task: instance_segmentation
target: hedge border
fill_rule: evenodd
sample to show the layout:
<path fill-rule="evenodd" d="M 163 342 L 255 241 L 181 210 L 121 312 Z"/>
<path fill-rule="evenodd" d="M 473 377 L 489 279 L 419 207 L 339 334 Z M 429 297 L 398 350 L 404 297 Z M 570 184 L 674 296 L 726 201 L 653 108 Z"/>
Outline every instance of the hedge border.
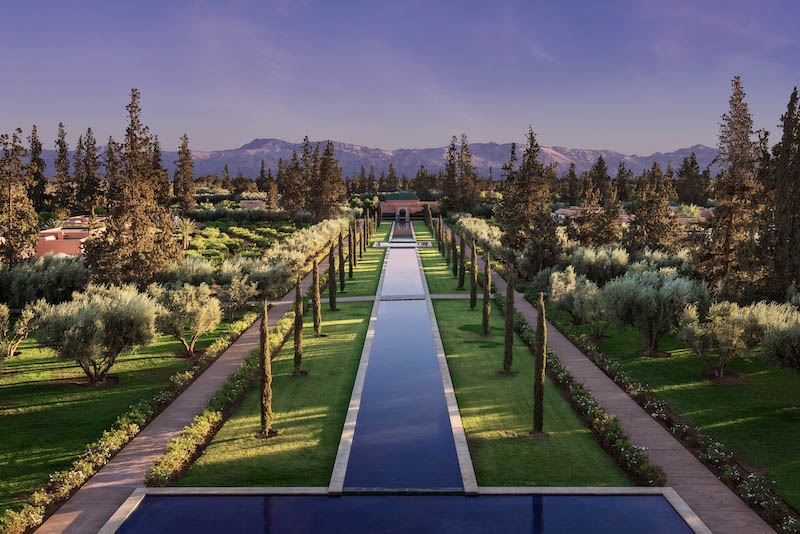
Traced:
<path fill-rule="evenodd" d="M 254 349 L 238 369 L 231 374 L 226 381 L 209 400 L 204 410 L 193 419 L 192 423 L 184 427 L 180 435 L 169 442 L 164 453 L 145 474 L 145 484 L 149 487 L 157 487 L 174 486 L 202 453 L 224 423 L 237 409 L 257 377 L 259 366 L 259 349 Z M 281 318 L 276 326 L 270 333 L 270 340 L 279 335 L 278 341 L 270 349 L 270 358 L 274 359 L 292 332 L 295 314 L 293 310 L 289 310 Z"/>

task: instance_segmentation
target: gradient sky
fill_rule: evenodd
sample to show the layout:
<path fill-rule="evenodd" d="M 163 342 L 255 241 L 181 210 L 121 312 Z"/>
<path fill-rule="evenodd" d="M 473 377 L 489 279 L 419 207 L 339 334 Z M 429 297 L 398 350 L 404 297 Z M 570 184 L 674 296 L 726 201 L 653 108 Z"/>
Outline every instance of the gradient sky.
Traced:
<path fill-rule="evenodd" d="M 187 131 L 193 150 L 235 148 L 256 137 L 332 139 L 384 148 L 443 146 L 453 133 L 466 132 L 472 141 L 519 141 L 532 123 L 543 145 L 612 149 L 627 153 L 647 154 L 702 143 L 715 147 L 720 115 L 726 110 L 732 76 L 741 74 L 756 127 L 774 130 L 793 86 L 800 84 L 800 1 L 588 1 L 584 2 L 382 1 L 349 2 L 345 0 L 312 2 L 8 2 L 0 11 L 0 102 L 0 132 L 37 123 L 46 147 L 51 149 L 58 121 L 66 123 L 72 145 L 78 133 L 91 125 L 100 139 L 123 134 L 130 87 L 142 90 L 143 118 L 168 149 L 175 149 L 180 135 Z"/>

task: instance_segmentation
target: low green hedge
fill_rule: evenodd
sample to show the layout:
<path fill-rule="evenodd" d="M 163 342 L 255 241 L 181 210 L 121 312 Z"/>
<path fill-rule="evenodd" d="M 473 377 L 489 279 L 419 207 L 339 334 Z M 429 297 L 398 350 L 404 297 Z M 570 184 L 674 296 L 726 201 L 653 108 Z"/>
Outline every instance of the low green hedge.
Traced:
<path fill-rule="evenodd" d="M 108 430 L 104 431 L 102 437 L 97 441 L 88 445 L 85 452 L 66 470 L 53 473 L 48 484 L 35 491 L 20 510 L 7 509 L 0 517 L 0 531 L 6 534 L 21 534 L 32 531 L 41 525 L 43 521 L 98 471 L 120 450 L 129 442 L 159 413 L 182 392 L 232 344 L 256 319 L 256 314 L 248 313 L 241 319 L 231 324 L 227 333 L 215 340 L 199 358 L 193 367 L 170 377 L 168 385 L 152 398 L 140 401 L 130 407 L 126 413 L 122 414 Z"/>
<path fill-rule="evenodd" d="M 661 467 L 650 463 L 644 447 L 635 447 L 629 440 L 617 418 L 605 411 L 593 397 L 585 385 L 576 381 L 560 362 L 556 354 L 548 349 L 546 367 L 549 376 L 565 395 L 577 413 L 593 433 L 598 442 L 603 448 L 616 462 L 634 484 L 642 486 L 663 486 L 666 482 L 666 477 Z M 535 334 L 520 312 L 514 312 L 514 328 L 527 346 L 533 348 L 535 341 Z M 503 314 L 505 309 L 505 297 L 496 294 L 495 299 L 498 308 Z"/>
<path fill-rule="evenodd" d="M 564 322 L 557 319 L 549 319 L 555 326 L 599 368 L 621 388 L 649 414 L 662 425 L 768 523 L 779 532 L 789 534 L 800 533 L 800 525 L 794 512 L 777 494 L 774 489 L 774 482 L 762 476 L 744 470 L 726 445 L 704 434 L 695 426 L 688 423 L 676 415 L 674 410 L 647 387 L 629 375 L 624 364 L 606 357 L 587 334 L 577 334 Z"/>
<path fill-rule="evenodd" d="M 259 350 L 255 349 L 245 360 L 240 368 L 231 374 L 226 381 L 209 400 L 205 409 L 195 417 L 192 423 L 186 426 L 179 436 L 169 443 L 164 454 L 145 474 L 145 484 L 150 487 L 161 487 L 174 485 L 202 452 L 225 420 L 234 412 L 257 377 L 259 366 Z M 273 359 L 293 330 L 295 312 L 291 310 L 283 315 L 277 325 L 270 333 L 270 354 Z"/>

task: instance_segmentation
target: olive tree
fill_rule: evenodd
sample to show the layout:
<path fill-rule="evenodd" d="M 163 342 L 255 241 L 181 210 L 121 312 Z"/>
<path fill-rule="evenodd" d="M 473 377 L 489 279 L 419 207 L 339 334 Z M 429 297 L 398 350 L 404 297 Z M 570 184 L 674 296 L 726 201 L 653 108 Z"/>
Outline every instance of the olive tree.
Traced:
<path fill-rule="evenodd" d="M 196 355 L 194 351 L 197 341 L 201 336 L 217 327 L 221 320 L 221 309 L 219 301 L 211 296 L 209 286 L 203 283 L 198 286 L 184 284 L 181 288 L 172 290 L 164 289 L 156 284 L 149 286 L 148 291 L 161 305 L 157 318 L 157 327 L 159 331 L 174 337 L 182 343 L 187 357 L 192 358 Z"/>
<path fill-rule="evenodd" d="M 218 290 L 217 295 L 227 315 L 229 321 L 233 321 L 235 312 L 242 307 L 253 297 L 258 294 L 258 284 L 254 282 L 249 282 L 249 277 L 242 275 L 237 275 L 232 278 L 230 284 L 224 286 Z"/>
<path fill-rule="evenodd" d="M 38 328 L 41 316 L 46 310 L 48 305 L 44 299 L 40 299 L 28 304 L 23 309 L 18 317 L 12 326 L 9 308 L 6 304 L 0 304 L 0 355 L 9 358 L 14 356 L 19 346 L 32 332 Z"/>
<path fill-rule="evenodd" d="M 610 281 L 603 288 L 603 301 L 609 322 L 620 330 L 629 325 L 641 334 L 646 348 L 644 354 L 651 357 L 659 356 L 659 342 L 666 333 L 676 328 L 687 305 L 695 304 L 703 309 L 708 299 L 708 289 L 705 283 L 678 276 L 671 272 L 644 271 L 646 272 L 628 272 L 623 276 Z"/>
<path fill-rule="evenodd" d="M 85 292 L 75 294 L 73 300 L 51 307 L 42 319 L 41 340 L 44 345 L 54 350 L 60 359 L 75 361 L 87 375 L 89 384 L 93 386 L 104 382 L 110 370 L 118 358 L 133 351 L 137 346 L 149 344 L 154 338 L 158 305 L 152 297 L 139 292 L 132 286 L 98 286 L 90 285 Z"/>
<path fill-rule="evenodd" d="M 722 377 L 726 366 L 734 356 L 747 354 L 754 348 L 748 335 L 748 316 L 746 308 L 742 308 L 733 302 L 724 301 L 712 304 L 707 314 L 701 318 L 696 305 L 691 304 L 685 307 L 679 321 L 678 334 L 703 361 L 707 363 L 715 377 Z M 712 353 L 717 355 L 715 364 Z"/>

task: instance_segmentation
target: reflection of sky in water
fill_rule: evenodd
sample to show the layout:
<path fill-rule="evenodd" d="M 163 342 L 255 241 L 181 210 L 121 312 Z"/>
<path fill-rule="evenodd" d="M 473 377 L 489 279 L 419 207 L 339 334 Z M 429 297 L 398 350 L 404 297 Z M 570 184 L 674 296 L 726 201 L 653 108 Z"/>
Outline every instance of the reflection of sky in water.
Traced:
<path fill-rule="evenodd" d="M 381 294 L 385 296 L 410 295 L 422 295 L 424 292 L 423 284 L 419 267 L 416 250 L 412 248 L 393 248 L 387 250 L 386 262 L 387 262 Z"/>
<path fill-rule="evenodd" d="M 647 496 L 551 496 L 489 496 L 474 497 L 435 495 L 431 496 L 413 495 L 347 495 L 337 498 L 322 496 L 147 496 L 138 508 L 118 530 L 119 534 L 166 532 L 173 534 L 240 533 L 256 534 L 353 532 L 474 533 L 490 532 L 548 534 L 642 534 L 691 534 L 691 530 L 663 497 L 657 495 Z"/>

